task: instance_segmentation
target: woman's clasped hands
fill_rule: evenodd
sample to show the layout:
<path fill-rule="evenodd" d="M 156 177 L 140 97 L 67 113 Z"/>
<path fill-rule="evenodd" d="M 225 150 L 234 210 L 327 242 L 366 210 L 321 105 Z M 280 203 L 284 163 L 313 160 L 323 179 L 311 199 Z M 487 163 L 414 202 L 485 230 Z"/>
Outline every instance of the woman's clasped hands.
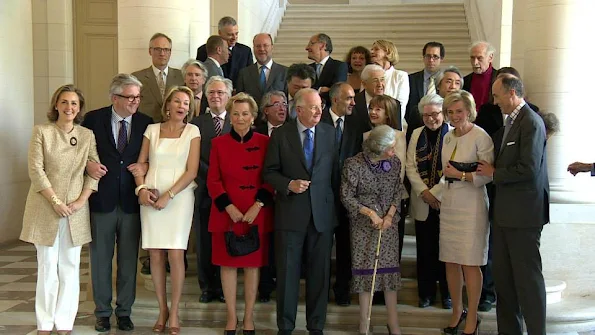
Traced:
<path fill-rule="evenodd" d="M 232 204 L 228 205 L 225 209 L 228 214 L 234 223 L 241 222 L 246 222 L 252 224 L 260 211 L 261 206 L 256 203 L 254 203 L 248 210 L 245 214 L 242 214 L 236 206 Z"/>

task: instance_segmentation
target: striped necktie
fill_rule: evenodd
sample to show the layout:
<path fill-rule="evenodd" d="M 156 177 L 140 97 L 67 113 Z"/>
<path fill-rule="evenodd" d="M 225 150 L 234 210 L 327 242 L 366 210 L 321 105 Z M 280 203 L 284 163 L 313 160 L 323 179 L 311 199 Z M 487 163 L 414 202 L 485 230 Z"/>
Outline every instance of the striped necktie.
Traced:
<path fill-rule="evenodd" d="M 221 123 L 222 119 L 220 117 L 216 116 L 213 119 L 216 135 L 216 136 L 220 136 L 222 131 L 222 127 Z"/>
<path fill-rule="evenodd" d="M 427 88 L 426 95 L 435 94 L 436 94 L 435 77 L 433 76 L 432 75 L 429 79 L 429 83 Z"/>

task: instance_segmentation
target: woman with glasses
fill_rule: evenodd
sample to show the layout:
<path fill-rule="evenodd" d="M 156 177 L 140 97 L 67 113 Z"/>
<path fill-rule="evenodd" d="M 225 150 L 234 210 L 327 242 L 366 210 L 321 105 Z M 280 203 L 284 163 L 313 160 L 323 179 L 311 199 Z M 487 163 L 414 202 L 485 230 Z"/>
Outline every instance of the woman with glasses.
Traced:
<path fill-rule="evenodd" d="M 399 101 L 400 105 L 401 117 L 404 121 L 404 117 L 406 114 L 406 107 L 408 103 L 410 89 L 409 84 L 409 78 L 407 72 L 395 69 L 396 64 L 399 62 L 399 56 L 397 48 L 392 42 L 385 40 L 376 40 L 372 45 L 370 51 L 371 57 L 371 61 L 381 66 L 385 71 L 385 87 L 384 94 L 392 97 Z"/>
<path fill-rule="evenodd" d="M 417 257 L 417 272 L 419 305 L 421 309 L 435 304 L 437 289 L 435 282 L 439 282 L 441 300 L 443 309 L 451 309 L 452 305 L 446 279 L 445 264 L 439 261 L 439 227 L 440 199 L 444 184 L 441 180 L 442 174 L 442 167 L 441 152 L 445 136 L 451 128 L 445 121 L 444 114 L 442 110 L 443 98 L 436 94 L 431 94 L 423 97 L 418 104 L 418 109 L 425 126 L 413 130 L 407 153 L 407 176 L 411 184 L 410 213 L 415 222 Z"/>
<path fill-rule="evenodd" d="M 357 46 L 350 49 L 345 59 L 348 66 L 348 73 L 347 82 L 353 89 L 356 94 L 360 91 L 362 84 L 361 73 L 365 66 L 372 63 L 370 53 L 368 49 L 362 46 Z"/>
<path fill-rule="evenodd" d="M 200 148 L 200 131 L 196 126 L 187 122 L 194 109 L 194 94 L 189 88 L 182 86 L 173 86 L 165 96 L 162 112 L 164 122 L 147 126 L 137 163 L 148 163 L 149 167 L 146 176 L 135 176 L 136 190 L 141 205 L 142 249 L 149 250 L 151 275 L 159 305 L 159 317 L 153 328 L 153 332 L 163 332 L 169 323 L 169 335 L 176 335 L 180 332 L 179 305 L 185 278 L 184 251 L 187 249 L 194 207 L 194 197 L 195 179 L 198 171 Z M 171 298 L 171 305 L 168 311 L 166 289 L 166 256 L 169 261 L 172 287 Z"/>
<path fill-rule="evenodd" d="M 90 214 L 88 200 L 89 196 L 98 189 L 98 181 L 85 174 L 87 161 L 99 162 L 94 135 L 92 131 L 79 125 L 82 119 L 85 102 L 82 92 L 72 85 L 65 85 L 58 88 L 53 95 L 47 116 L 49 123 L 34 127 L 29 147 L 28 160 L 28 168 L 31 184 L 26 202 L 20 239 L 36 246 L 38 267 L 35 304 L 38 334 L 49 335 L 55 327 L 60 335 L 71 333 L 77 312 L 79 301 L 80 254 L 82 245 L 91 242 Z"/>
<path fill-rule="evenodd" d="M 268 264 L 269 238 L 273 223 L 272 212 L 272 193 L 270 188 L 265 186 L 262 179 L 262 170 L 269 137 L 253 132 L 252 126 L 258 114 L 258 107 L 252 97 L 244 93 L 239 93 L 227 101 L 226 109 L 230 114 L 231 129 L 229 133 L 215 138 L 212 142 L 210 157 L 210 165 L 207 177 L 207 188 L 213 201 L 209 221 L 209 230 L 212 234 L 212 263 L 221 267 L 221 281 L 227 309 L 227 321 L 224 334 L 231 335 L 236 334 L 238 317 L 236 312 L 237 275 L 238 268 L 243 268 L 244 276 L 244 298 L 243 335 L 256 334 L 253 313 L 259 281 L 259 268 Z M 225 233 L 230 232 L 236 235 L 247 235 L 252 227 L 256 227 L 259 247 L 247 254 L 239 256 L 231 254 L 227 247 Z"/>

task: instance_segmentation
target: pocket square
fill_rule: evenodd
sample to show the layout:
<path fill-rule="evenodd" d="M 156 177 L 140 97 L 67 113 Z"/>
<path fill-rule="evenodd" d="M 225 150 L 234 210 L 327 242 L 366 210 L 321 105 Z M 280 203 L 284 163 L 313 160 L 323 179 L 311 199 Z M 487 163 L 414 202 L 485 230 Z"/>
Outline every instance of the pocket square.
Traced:
<path fill-rule="evenodd" d="M 509 146 L 514 145 L 517 143 L 513 141 L 514 142 L 507 142 L 506 145 Z"/>

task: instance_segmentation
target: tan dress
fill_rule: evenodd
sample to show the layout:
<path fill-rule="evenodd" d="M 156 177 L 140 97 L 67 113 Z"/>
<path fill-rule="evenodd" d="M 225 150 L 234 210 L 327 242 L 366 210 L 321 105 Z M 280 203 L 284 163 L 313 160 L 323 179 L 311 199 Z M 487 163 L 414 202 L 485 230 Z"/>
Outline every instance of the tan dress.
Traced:
<path fill-rule="evenodd" d="M 39 192 L 45 189 L 52 188 L 60 200 L 67 204 L 76 200 L 84 188 L 97 191 L 98 181 L 85 174 L 86 165 L 89 160 L 99 162 L 96 146 L 95 136 L 91 130 L 78 125 L 69 133 L 62 130 L 53 123 L 41 125 L 36 125 L 33 129 L 28 155 L 28 170 L 31 184 L 26 203 L 20 240 L 38 245 L 53 246 L 58 230 L 58 223 L 61 218 L 54 210 L 52 204 Z M 70 230 L 74 246 L 80 246 L 91 241 L 90 220 L 88 201 L 82 208 L 68 218 Z"/>

